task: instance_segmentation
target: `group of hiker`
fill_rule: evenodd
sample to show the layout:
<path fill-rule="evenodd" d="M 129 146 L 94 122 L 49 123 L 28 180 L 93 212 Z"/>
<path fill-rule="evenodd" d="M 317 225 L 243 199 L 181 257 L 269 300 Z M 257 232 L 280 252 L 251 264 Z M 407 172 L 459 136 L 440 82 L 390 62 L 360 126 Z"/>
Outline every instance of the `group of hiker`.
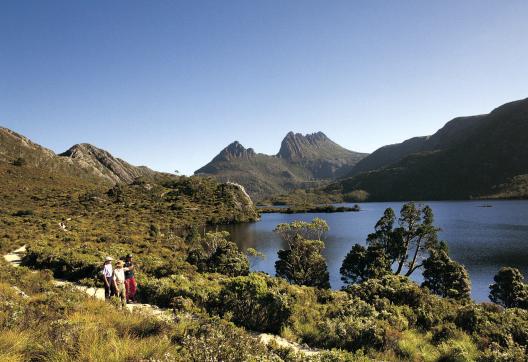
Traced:
<path fill-rule="evenodd" d="M 109 299 L 114 296 L 118 297 L 121 305 L 124 306 L 128 303 L 134 303 L 137 290 L 137 286 L 134 274 L 134 263 L 132 260 L 132 254 L 127 254 L 125 260 L 126 261 L 120 260 L 116 261 L 115 266 L 111 263 L 115 260 L 109 256 L 105 258 L 102 274 L 104 282 L 105 298 Z"/>

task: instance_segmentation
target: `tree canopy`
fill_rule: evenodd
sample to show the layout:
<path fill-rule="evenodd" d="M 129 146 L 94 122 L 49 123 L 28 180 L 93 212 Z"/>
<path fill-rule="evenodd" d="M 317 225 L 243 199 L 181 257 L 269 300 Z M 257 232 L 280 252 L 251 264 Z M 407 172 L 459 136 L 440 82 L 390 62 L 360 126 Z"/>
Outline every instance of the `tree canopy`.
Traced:
<path fill-rule="evenodd" d="M 509 267 L 502 267 L 494 278 L 494 283 L 490 287 L 490 292 L 489 297 L 491 301 L 507 308 L 518 307 L 528 309 L 528 286 L 524 281 L 524 277 L 518 269 Z"/>
<path fill-rule="evenodd" d="M 345 258 L 340 271 L 342 281 L 347 285 L 362 282 L 369 279 L 381 277 L 388 274 L 402 275 L 408 277 L 420 268 L 424 268 L 424 286 L 428 287 L 433 292 L 442 296 L 460 299 L 469 298 L 470 284 L 467 272 L 463 266 L 449 258 L 447 244 L 438 240 L 438 233 L 440 229 L 434 225 L 434 217 L 432 209 L 428 206 L 420 206 L 410 201 L 402 206 L 398 220 L 393 209 L 387 208 L 382 216 L 375 225 L 374 232 L 367 236 L 367 247 L 355 244 Z"/>
<path fill-rule="evenodd" d="M 430 255 L 424 262 L 424 269 L 423 273 L 424 281 L 421 286 L 429 288 L 434 293 L 443 297 L 448 297 L 456 299 L 467 299 L 470 297 L 471 283 L 467 272 L 464 266 L 451 259 L 448 255 L 447 245 L 445 248 L 440 248 L 431 250 Z"/>
<path fill-rule="evenodd" d="M 310 223 L 302 221 L 295 221 L 291 223 L 278 225 L 275 230 L 288 245 L 287 249 L 278 251 L 278 259 L 275 264 L 276 275 L 283 278 L 294 284 L 313 286 L 323 288 L 330 288 L 329 277 L 326 261 L 322 253 L 324 247 L 324 243 L 321 239 L 325 232 L 328 231 L 328 225 L 323 219 L 315 218 Z"/>

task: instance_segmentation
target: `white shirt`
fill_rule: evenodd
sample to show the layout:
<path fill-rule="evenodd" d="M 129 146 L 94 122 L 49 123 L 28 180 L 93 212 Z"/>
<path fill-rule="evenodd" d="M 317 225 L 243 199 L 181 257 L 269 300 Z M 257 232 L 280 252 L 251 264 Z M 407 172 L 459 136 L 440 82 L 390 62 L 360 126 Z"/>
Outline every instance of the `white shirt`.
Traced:
<path fill-rule="evenodd" d="M 119 269 L 114 269 L 114 279 L 116 283 L 121 283 L 125 281 L 125 277 L 124 273 L 126 268 L 117 268 Z"/>
<path fill-rule="evenodd" d="M 107 264 L 104 264 L 103 275 L 104 277 L 108 278 L 112 277 L 113 272 L 113 268 L 111 263 Z"/>

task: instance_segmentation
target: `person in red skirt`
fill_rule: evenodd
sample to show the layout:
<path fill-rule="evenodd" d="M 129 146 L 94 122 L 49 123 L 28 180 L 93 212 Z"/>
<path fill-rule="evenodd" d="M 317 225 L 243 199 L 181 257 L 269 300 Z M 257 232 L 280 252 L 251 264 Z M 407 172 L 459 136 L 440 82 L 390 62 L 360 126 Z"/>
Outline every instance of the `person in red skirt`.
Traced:
<path fill-rule="evenodd" d="M 125 281 L 126 295 L 127 303 L 131 303 L 135 302 L 135 297 L 137 290 L 137 286 L 134 273 L 135 266 L 132 260 L 132 254 L 127 254 L 125 261 Z"/>

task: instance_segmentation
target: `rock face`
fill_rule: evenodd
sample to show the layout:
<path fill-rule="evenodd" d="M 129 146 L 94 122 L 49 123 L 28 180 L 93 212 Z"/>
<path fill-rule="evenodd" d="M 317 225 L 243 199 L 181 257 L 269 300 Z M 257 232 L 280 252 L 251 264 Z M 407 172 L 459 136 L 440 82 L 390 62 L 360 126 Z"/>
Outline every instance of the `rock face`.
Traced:
<path fill-rule="evenodd" d="M 281 143 L 281 146 L 278 155 L 276 156 L 290 161 L 299 161 L 309 159 L 321 159 L 334 157 L 339 158 L 352 158 L 356 155 L 363 155 L 352 151 L 350 151 L 340 146 L 331 140 L 322 132 L 304 135 L 297 133 L 289 132 L 285 137 Z"/>
<path fill-rule="evenodd" d="M 252 148 L 247 149 L 243 146 L 237 141 L 235 141 L 229 145 L 220 152 L 213 160 L 217 162 L 224 161 L 229 161 L 239 159 L 248 159 L 252 157 L 256 156 L 256 154 Z"/>
<path fill-rule="evenodd" d="M 305 135 L 289 132 L 283 140 L 278 154 L 274 155 L 257 154 L 252 148 L 245 149 L 237 140 L 225 148 L 209 163 L 194 173 L 211 175 L 222 181 L 233 181 L 244 186 L 252 197 L 257 199 L 303 187 L 311 186 L 320 181 L 334 179 L 349 172 L 352 167 L 366 155 L 348 150 L 338 145 L 321 132 Z"/>
<path fill-rule="evenodd" d="M 77 162 L 80 167 L 91 170 L 102 178 L 105 178 L 114 183 L 131 183 L 139 177 L 154 177 L 156 172 L 146 167 L 142 166 L 137 167 L 131 165 L 127 162 L 113 156 L 108 152 L 86 143 L 82 143 L 73 146 L 65 152 L 60 154 L 61 157 L 67 157 Z"/>
<path fill-rule="evenodd" d="M 34 143 L 26 137 L 19 134 L 9 129 L 0 126 L 0 160 L 11 162 L 18 158 L 22 158 L 30 162 L 44 162 L 56 156 L 54 152 L 37 144 Z"/>
<path fill-rule="evenodd" d="M 63 176 L 79 178 L 92 182 L 108 184 L 123 183 L 130 183 L 139 177 L 153 178 L 165 175 L 142 166 L 136 167 L 120 159 L 114 157 L 108 152 L 88 144 L 79 144 L 72 147 L 67 151 L 58 155 L 52 151 L 33 142 L 26 137 L 6 128 L 0 128 L 0 160 L 9 163 L 13 163 L 20 159 L 29 167 L 44 168 L 48 171 Z"/>
<path fill-rule="evenodd" d="M 502 195 L 501 197 L 528 197 L 522 190 L 526 190 L 526 178 L 528 173 L 528 108 L 528 98 L 500 106 L 488 114 L 468 117 L 459 117 L 450 121 L 432 136 L 413 138 L 400 144 L 382 147 L 358 163 L 347 178 L 330 185 L 326 190 L 346 193 L 360 189 L 370 192 L 371 200 L 402 200 L 463 199 Z"/>

